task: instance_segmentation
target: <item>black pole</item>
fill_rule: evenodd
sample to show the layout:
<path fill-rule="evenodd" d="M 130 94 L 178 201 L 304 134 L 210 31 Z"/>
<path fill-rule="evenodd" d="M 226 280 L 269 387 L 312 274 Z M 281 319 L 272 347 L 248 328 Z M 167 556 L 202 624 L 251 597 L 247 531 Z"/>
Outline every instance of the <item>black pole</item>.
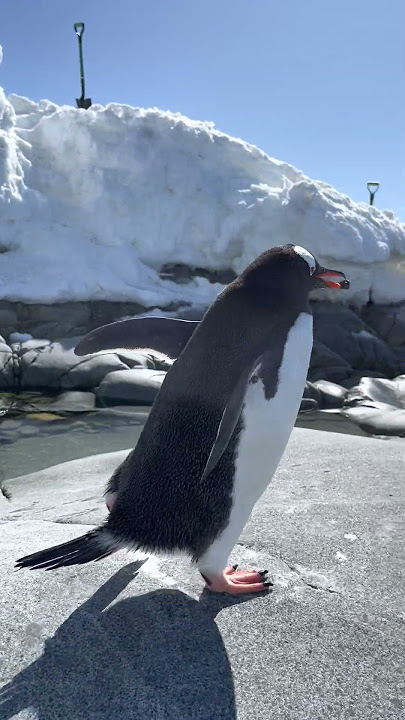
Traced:
<path fill-rule="evenodd" d="M 83 56 L 82 41 L 82 37 L 85 27 L 84 23 L 74 23 L 74 29 L 78 38 L 79 54 L 80 71 L 81 91 L 81 98 L 76 99 L 77 107 L 83 109 L 87 109 L 91 106 L 92 102 L 90 98 L 85 98 L 85 82 L 84 69 Z"/>

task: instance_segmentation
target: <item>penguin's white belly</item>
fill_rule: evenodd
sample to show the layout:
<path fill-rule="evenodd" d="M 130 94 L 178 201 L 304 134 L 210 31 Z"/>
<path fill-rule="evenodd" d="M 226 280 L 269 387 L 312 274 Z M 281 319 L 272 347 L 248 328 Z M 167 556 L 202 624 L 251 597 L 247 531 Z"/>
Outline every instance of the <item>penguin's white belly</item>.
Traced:
<path fill-rule="evenodd" d="M 260 378 L 250 384 L 246 394 L 243 415 L 243 429 L 240 435 L 235 466 L 233 502 L 234 511 L 239 510 L 248 517 L 254 505 L 268 485 L 277 468 L 293 428 L 300 405 L 308 370 L 312 345 L 312 316 L 303 312 L 289 332 L 279 372 L 279 380 L 276 393 L 272 399 L 266 399 L 264 385 Z"/>
<path fill-rule="evenodd" d="M 313 340 L 313 324 L 312 315 L 301 312 L 288 334 L 280 368 L 278 385 L 274 397 L 266 400 L 264 385 L 259 377 L 249 384 L 246 394 L 244 408 L 242 414 L 243 424 L 236 453 L 232 508 L 227 527 L 209 548 L 199 563 L 199 567 L 223 566 L 249 517 L 254 506 L 268 485 L 277 468 L 288 441 L 298 413 L 308 370 Z"/>

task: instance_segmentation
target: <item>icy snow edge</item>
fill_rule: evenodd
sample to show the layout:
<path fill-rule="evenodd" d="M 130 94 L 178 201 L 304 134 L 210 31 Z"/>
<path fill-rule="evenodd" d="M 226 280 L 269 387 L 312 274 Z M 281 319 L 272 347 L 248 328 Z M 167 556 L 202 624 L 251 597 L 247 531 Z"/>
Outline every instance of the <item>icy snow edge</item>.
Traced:
<path fill-rule="evenodd" d="M 92 106 L 88 111 L 12 95 L 7 98 L 0 87 L 0 297 L 12 301 L 53 303 L 71 300 L 97 300 L 136 301 L 148 308 L 182 302 L 199 305 L 211 302 L 222 287 L 201 277 L 183 286 L 158 276 L 163 263 L 182 263 L 199 268 L 242 270 L 257 254 L 272 246 L 292 242 L 312 251 L 321 263 L 344 271 L 351 280 L 350 292 L 330 294 L 330 298 L 361 305 L 370 298 L 379 303 L 405 301 L 405 227 L 390 213 L 354 201 L 323 182 L 311 180 L 294 167 L 271 158 L 256 147 L 217 131 L 212 123 L 193 121 L 179 114 L 116 104 Z"/>

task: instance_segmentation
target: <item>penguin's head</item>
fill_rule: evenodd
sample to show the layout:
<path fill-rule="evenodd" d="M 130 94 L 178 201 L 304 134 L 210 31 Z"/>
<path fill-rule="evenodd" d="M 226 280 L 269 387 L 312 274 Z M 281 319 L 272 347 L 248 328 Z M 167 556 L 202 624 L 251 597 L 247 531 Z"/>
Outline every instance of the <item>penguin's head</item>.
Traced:
<path fill-rule="evenodd" d="M 347 289 L 350 285 L 343 272 L 326 268 L 320 265 L 314 256 L 306 249 L 298 245 L 289 244 L 274 247 L 260 256 L 242 273 L 241 277 L 245 285 L 263 300 L 267 297 L 282 298 L 289 303 L 305 301 L 310 291 L 317 288 Z"/>
<path fill-rule="evenodd" d="M 291 248 L 293 253 L 306 263 L 311 281 L 312 289 L 320 288 L 343 289 L 348 289 L 350 284 L 343 272 L 330 269 L 321 266 L 312 254 L 303 247 L 296 245 L 289 245 L 285 247 Z"/>

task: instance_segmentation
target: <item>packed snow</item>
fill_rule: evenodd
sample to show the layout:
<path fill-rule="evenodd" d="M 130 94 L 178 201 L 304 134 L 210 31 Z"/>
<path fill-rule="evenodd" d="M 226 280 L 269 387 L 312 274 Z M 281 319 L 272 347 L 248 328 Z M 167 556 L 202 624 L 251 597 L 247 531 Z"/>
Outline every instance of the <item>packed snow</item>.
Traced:
<path fill-rule="evenodd" d="M 158 275 L 164 263 L 182 263 L 198 268 L 241 271 L 257 254 L 272 246 L 291 242 L 309 249 L 324 265 L 347 272 L 352 288 L 338 299 L 361 304 L 372 296 L 376 302 L 405 301 L 405 227 L 389 213 L 354 201 L 323 182 L 311 180 L 294 167 L 271 158 L 256 147 L 217 131 L 212 123 L 194 121 L 178 114 L 117 104 L 95 105 L 86 111 L 41 100 L 37 103 L 16 95 L 6 96 L 0 87 L 0 258 L 1 298 L 13 301 L 53 303 L 71 300 L 102 300 L 138 301 L 147 308 L 164 307 L 172 303 L 206 304 L 212 301 L 223 286 L 199 277 L 182 286 Z"/>

